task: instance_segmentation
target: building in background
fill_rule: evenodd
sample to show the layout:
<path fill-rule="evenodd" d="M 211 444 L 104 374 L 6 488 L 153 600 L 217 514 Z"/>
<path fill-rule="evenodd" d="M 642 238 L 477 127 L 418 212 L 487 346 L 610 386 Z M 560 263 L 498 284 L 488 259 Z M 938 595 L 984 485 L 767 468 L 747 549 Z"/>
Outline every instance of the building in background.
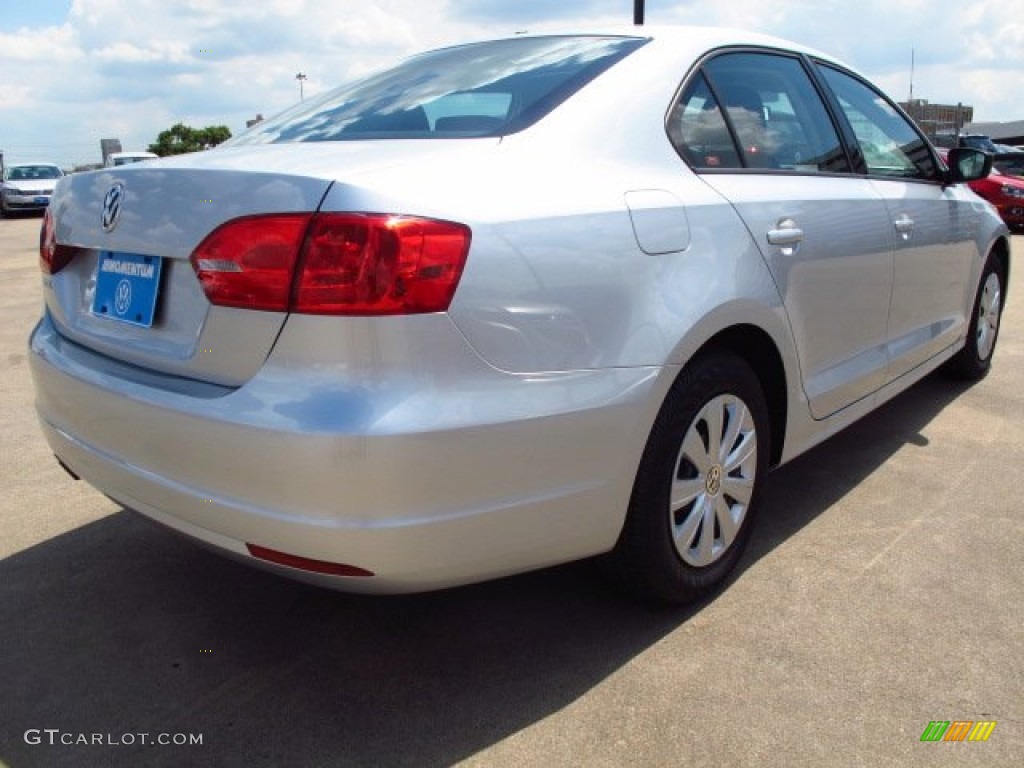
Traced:
<path fill-rule="evenodd" d="M 960 103 L 955 105 L 941 104 L 934 104 L 925 99 L 912 99 L 906 102 L 900 102 L 899 106 L 912 118 L 933 143 L 940 146 L 952 146 L 957 136 L 964 131 L 964 127 L 972 122 L 974 114 L 973 106 Z"/>
<path fill-rule="evenodd" d="M 102 164 L 105 165 L 110 154 L 122 151 L 122 146 L 119 139 L 101 139 L 100 142 L 102 158 Z"/>

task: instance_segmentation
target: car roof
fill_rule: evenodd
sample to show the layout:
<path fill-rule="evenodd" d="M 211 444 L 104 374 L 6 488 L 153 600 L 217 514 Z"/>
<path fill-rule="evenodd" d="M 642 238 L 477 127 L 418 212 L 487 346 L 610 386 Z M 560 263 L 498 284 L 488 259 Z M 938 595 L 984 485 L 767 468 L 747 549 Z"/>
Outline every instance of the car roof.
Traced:
<path fill-rule="evenodd" d="M 511 35 L 483 38 L 458 44 L 484 43 L 523 37 L 576 36 L 616 36 L 646 39 L 651 42 L 626 60 L 635 60 L 638 53 L 641 58 L 649 57 L 660 59 L 660 66 L 688 66 L 715 49 L 747 47 L 775 49 L 802 54 L 836 65 L 866 79 L 871 80 L 856 68 L 832 55 L 815 48 L 787 39 L 750 30 L 730 27 L 687 25 L 643 25 L 617 24 L 576 27 L 565 27 L 552 23 Z"/>
<path fill-rule="evenodd" d="M 492 38 L 486 40 L 510 39 L 509 37 L 584 36 L 623 36 L 649 39 L 661 45 L 671 45 L 706 51 L 723 47 L 748 46 L 779 48 L 802 53 L 836 63 L 843 63 L 820 50 L 790 40 L 754 31 L 728 27 L 685 25 L 610 25 L 580 28 L 550 27 L 545 26 L 511 36 Z"/>

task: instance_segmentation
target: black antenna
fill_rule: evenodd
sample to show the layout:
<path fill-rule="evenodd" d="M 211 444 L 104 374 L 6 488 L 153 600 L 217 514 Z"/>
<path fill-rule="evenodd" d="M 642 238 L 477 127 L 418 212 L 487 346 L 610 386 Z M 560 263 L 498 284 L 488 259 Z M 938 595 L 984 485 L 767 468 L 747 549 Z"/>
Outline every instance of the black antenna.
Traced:
<path fill-rule="evenodd" d="M 644 25 L 644 0 L 634 0 L 634 25 Z"/>

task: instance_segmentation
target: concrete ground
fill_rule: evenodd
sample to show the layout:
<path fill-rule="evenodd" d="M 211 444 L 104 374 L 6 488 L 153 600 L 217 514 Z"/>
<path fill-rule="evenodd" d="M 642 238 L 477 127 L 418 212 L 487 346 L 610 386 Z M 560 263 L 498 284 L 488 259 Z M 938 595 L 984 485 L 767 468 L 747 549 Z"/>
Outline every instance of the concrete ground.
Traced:
<path fill-rule="evenodd" d="M 707 605 L 658 611 L 620 599 L 605 588 L 589 562 L 431 595 L 391 598 L 354 597 L 290 583 L 222 559 L 146 522 L 65 475 L 52 459 L 35 424 L 24 343 L 41 307 L 35 248 L 40 219 L 0 220 L 0 435 L 0 766 L 588 766 L 1024 766 L 1024 528 L 1018 483 L 1024 482 L 1024 277 L 1016 265 L 994 370 L 985 381 L 968 388 L 936 375 L 769 479 L 762 521 L 734 582 Z M 932 720 L 996 721 L 987 743 L 921 743 L 922 732 Z M 149 745 L 161 736 L 202 739 L 202 745 Z"/>

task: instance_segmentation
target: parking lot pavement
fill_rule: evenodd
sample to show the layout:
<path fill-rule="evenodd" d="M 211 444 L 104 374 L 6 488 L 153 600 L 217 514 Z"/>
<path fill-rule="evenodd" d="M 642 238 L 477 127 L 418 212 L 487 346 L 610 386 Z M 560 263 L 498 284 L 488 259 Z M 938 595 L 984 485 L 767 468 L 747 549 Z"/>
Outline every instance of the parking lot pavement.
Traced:
<path fill-rule="evenodd" d="M 460 763 L 476 766 L 1020 766 L 1024 761 L 1024 534 L 1019 497 L 1024 459 L 1024 319 L 1021 269 L 1015 265 L 994 372 L 972 388 L 935 376 L 769 478 L 763 517 L 737 577 L 722 594 L 702 606 L 658 611 L 622 600 L 605 588 L 589 562 L 436 594 L 385 599 L 343 595 L 283 581 L 214 556 L 140 519 L 65 475 L 52 459 L 35 424 L 24 342 L 40 308 L 35 219 L 0 220 L 0 420 L 4 446 L 0 488 L 0 766 L 430 766 Z M 997 723 L 987 742 L 921 742 L 930 721 L 987 721 Z"/>

